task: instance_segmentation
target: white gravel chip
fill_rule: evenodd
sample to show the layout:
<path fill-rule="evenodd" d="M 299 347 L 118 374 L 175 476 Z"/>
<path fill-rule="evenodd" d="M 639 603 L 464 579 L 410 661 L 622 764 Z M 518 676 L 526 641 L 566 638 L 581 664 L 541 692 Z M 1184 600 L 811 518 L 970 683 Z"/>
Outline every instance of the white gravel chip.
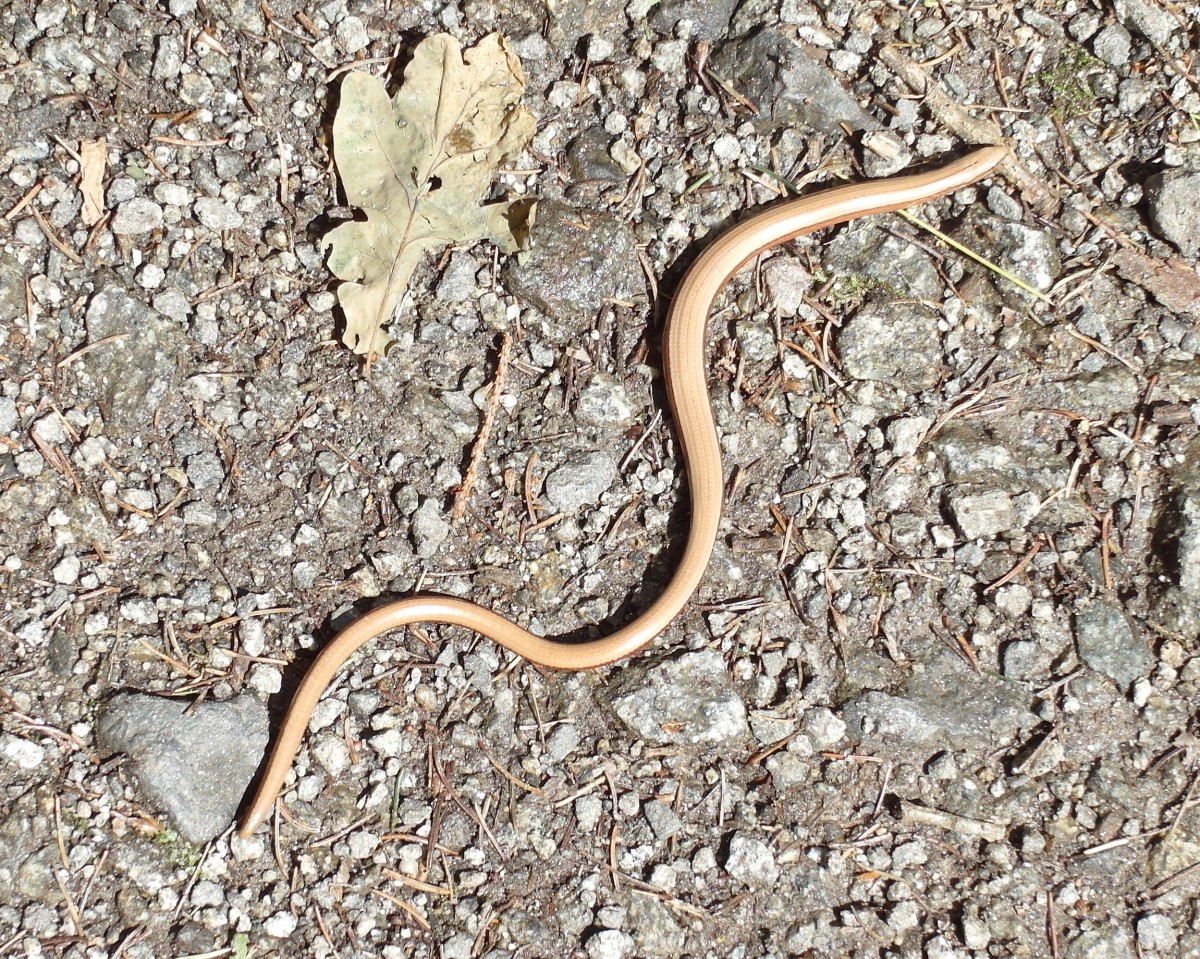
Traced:
<path fill-rule="evenodd" d="M 78 556 L 66 556 L 53 568 L 52 573 L 55 582 L 65 585 L 72 585 L 78 581 L 81 568 L 81 562 Z"/>
<path fill-rule="evenodd" d="M 153 625 L 159 621 L 158 611 L 153 600 L 142 597 L 136 597 L 119 604 L 119 611 L 122 619 L 140 625 Z"/>
<path fill-rule="evenodd" d="M 426 499 L 412 515 L 410 523 L 411 536 L 418 557 L 425 559 L 432 557 L 449 535 L 451 525 L 442 515 L 433 499 Z"/>
<path fill-rule="evenodd" d="M 120 204 L 111 224 L 111 231 L 117 235 L 144 235 L 163 226 L 163 212 L 160 206 L 148 198 L 142 197 L 135 197 Z"/>
<path fill-rule="evenodd" d="M 623 723 L 639 737 L 653 743 L 726 743 L 743 741 L 750 733 L 745 705 L 734 688 L 721 654 L 714 650 L 706 649 L 681 655 L 646 669 L 641 681 L 616 691 L 612 701 L 613 708 Z"/>
<path fill-rule="evenodd" d="M 771 887 L 777 879 L 779 871 L 772 850 L 760 840 L 740 833 L 732 838 L 725 868 L 730 875 L 748 885 L 758 887 Z"/>
<path fill-rule="evenodd" d="M 336 32 L 339 44 L 346 53 L 354 53 L 367 47 L 371 41 L 366 28 L 361 19 L 355 16 L 347 16 L 337 25 Z"/>
<path fill-rule="evenodd" d="M 269 696 L 278 693 L 282 687 L 282 674 L 277 667 L 266 664 L 256 664 L 250 671 L 247 678 L 247 682 L 250 687 L 263 696 Z"/>
<path fill-rule="evenodd" d="M 916 452 L 922 439 L 928 431 L 932 424 L 932 419 L 921 416 L 898 418 L 890 423 L 885 431 L 893 452 L 898 456 L 910 456 Z"/>
<path fill-rule="evenodd" d="M 346 770 L 350 765 L 350 756 L 348 747 L 342 737 L 334 735 L 326 735 L 320 738 L 312 750 L 315 759 L 331 776 L 335 778 Z"/>
<path fill-rule="evenodd" d="M 62 418 L 54 414 L 49 414 L 37 420 L 33 426 L 33 432 L 43 441 L 53 444 L 65 444 L 69 438 Z"/>
<path fill-rule="evenodd" d="M 1137 920 L 1136 929 L 1138 943 L 1143 949 L 1154 950 L 1165 956 L 1171 954 L 1178 942 L 1178 935 L 1168 917 L 1159 913 L 1151 913 L 1143 916 Z"/>
<path fill-rule="evenodd" d="M 804 714 L 803 727 L 816 749 L 828 749 L 840 743 L 846 735 L 847 724 L 827 707 L 813 707 Z"/>
<path fill-rule="evenodd" d="M 812 274 L 794 259 L 784 256 L 779 256 L 769 260 L 764 264 L 762 274 L 768 302 L 784 316 L 795 316 L 804 304 L 804 298 L 810 291 L 814 282 Z"/>
<path fill-rule="evenodd" d="M 573 457 L 548 475 L 545 485 L 546 496 L 558 511 L 571 513 L 585 506 L 594 506 L 602 493 L 608 489 L 616 478 L 617 464 L 613 457 L 601 450 Z"/>
<path fill-rule="evenodd" d="M 963 918 L 962 922 L 964 942 L 969 949 L 978 950 L 985 950 L 989 946 L 991 938 L 991 932 L 986 922 L 978 917 L 968 917 Z"/>
<path fill-rule="evenodd" d="M 322 699 L 313 709 L 308 724 L 309 731 L 315 732 L 330 726 L 340 718 L 346 712 L 346 702 L 335 698 Z"/>
<path fill-rule="evenodd" d="M 581 392 L 575 410 L 577 418 L 586 425 L 615 428 L 624 426 L 631 422 L 633 417 L 633 408 L 623 384 L 614 377 L 607 374 L 595 374 L 588 382 Z"/>
<path fill-rule="evenodd" d="M 441 945 L 440 953 L 441 959 L 472 959 L 475 940 L 473 935 L 463 933 L 452 936 Z"/>
<path fill-rule="evenodd" d="M 279 911 L 263 922 L 263 929 L 270 937 L 282 939 L 291 936 L 295 931 L 298 925 L 298 918 L 288 911 Z"/>
<path fill-rule="evenodd" d="M 924 864 L 928 861 L 928 851 L 924 842 L 920 840 L 914 840 L 896 847 L 892 854 L 892 869 L 898 872 L 902 872 Z"/>
<path fill-rule="evenodd" d="M 191 191 L 185 186 L 181 184 L 167 181 L 156 185 L 153 192 L 154 197 L 159 203 L 171 206 L 182 207 L 186 205 L 191 195 Z"/>
<path fill-rule="evenodd" d="M 0 434 L 9 434 L 16 430 L 19 424 L 19 416 L 16 404 L 14 400 L 8 397 L 0 397 Z"/>
<path fill-rule="evenodd" d="M 898 933 L 904 933 L 918 927 L 921 919 L 921 911 L 919 905 L 911 900 L 898 903 L 889 911 L 887 921 L 889 928 Z"/>
<path fill-rule="evenodd" d="M 211 880 L 200 880 L 193 888 L 190 899 L 193 906 L 203 908 L 216 907 L 222 905 L 225 900 L 225 894 L 223 886 Z"/>
<path fill-rule="evenodd" d="M 556 727 L 547 739 L 544 757 L 547 761 L 553 763 L 561 761 L 573 752 L 579 744 L 581 737 L 575 725 L 570 722 Z"/>
<path fill-rule="evenodd" d="M 1007 616 L 1014 619 L 1023 618 L 1029 610 L 1032 604 L 1032 594 L 1028 587 L 1022 584 L 1009 584 L 997 590 L 995 596 L 996 607 Z"/>
<path fill-rule="evenodd" d="M 45 748 L 31 741 L 14 736 L 5 736 L 3 746 L 0 751 L 7 760 L 22 769 L 29 770 L 39 768 L 45 759 L 46 752 Z"/>
<path fill-rule="evenodd" d="M 949 496 L 949 505 L 953 520 L 963 537 L 968 540 L 991 537 L 1012 529 L 1015 523 L 1015 515 L 1012 501 L 1008 494 L 999 490 L 978 493 L 955 492 Z"/>
<path fill-rule="evenodd" d="M 697 874 L 702 874 L 710 872 L 717 868 L 716 856 L 713 850 L 708 847 L 703 847 L 694 854 L 691 863 L 692 871 Z"/>
<path fill-rule="evenodd" d="M 636 945 L 634 939 L 628 934 L 620 930 L 606 929 L 595 934 L 588 940 L 585 949 L 590 959 L 622 959 L 633 954 Z"/>
<path fill-rule="evenodd" d="M 19 474 L 24 477 L 35 477 L 41 475 L 46 464 L 40 453 L 32 450 L 19 453 L 13 457 L 16 468 Z"/>
<path fill-rule="evenodd" d="M 784 790 L 809 783 L 810 778 L 810 771 L 813 765 L 810 761 L 786 751 L 781 751 L 767 758 L 765 765 L 777 790 Z"/>
<path fill-rule="evenodd" d="M 404 733 L 398 728 L 392 728 L 372 736 L 369 740 L 370 747 L 382 758 L 397 757 L 407 751 L 408 744 Z"/>
<path fill-rule="evenodd" d="M 354 859 L 365 859 L 371 857 L 380 845 L 379 837 L 367 831 L 358 831 L 351 834 L 348 838 L 348 843 L 350 854 Z"/>
<path fill-rule="evenodd" d="M 592 63 L 607 61 L 613 54 L 615 49 L 614 45 L 610 40 L 594 35 L 589 38 L 587 48 L 587 57 Z"/>
<path fill-rule="evenodd" d="M 239 228 L 243 222 L 243 217 L 231 206 L 221 199 L 214 197 L 199 197 L 194 204 L 195 214 L 202 224 L 210 229 L 217 230 L 230 230 Z"/>
<path fill-rule="evenodd" d="M 138 272 L 137 277 L 139 285 L 146 289 L 151 290 L 158 289 L 166 279 L 166 273 L 158 264 L 148 263 Z"/>
<path fill-rule="evenodd" d="M 293 584 L 300 589 L 309 589 L 314 585 L 320 573 L 320 567 L 312 561 L 302 561 L 293 565 L 292 574 Z"/>
<path fill-rule="evenodd" d="M 603 804 L 600 799 L 594 796 L 584 796 L 576 800 L 574 804 L 574 810 L 581 832 L 587 833 L 594 829 L 603 810 Z"/>

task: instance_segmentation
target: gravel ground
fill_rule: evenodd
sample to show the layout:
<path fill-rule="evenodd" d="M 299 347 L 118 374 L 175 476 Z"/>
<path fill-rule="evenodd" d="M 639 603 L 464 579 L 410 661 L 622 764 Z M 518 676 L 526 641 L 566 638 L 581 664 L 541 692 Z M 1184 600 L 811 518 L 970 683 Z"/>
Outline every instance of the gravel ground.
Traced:
<path fill-rule="evenodd" d="M 739 957 L 1200 957 L 1200 830 L 1196 728 L 1200 626 L 1200 141 L 1195 2 L 858 4 L 845 0 L 581 0 L 399 4 L 169 0 L 160 5 L 14 0 L 0 7 L 0 650 L 0 956 Z M 312 651 L 379 598 L 427 589 L 469 596 L 547 635 L 596 635 L 641 610 L 667 577 L 688 523 L 678 446 L 663 407 L 658 339 L 665 302 L 704 240 L 793 181 L 803 187 L 892 172 L 1003 135 L 1016 153 L 1003 175 L 920 210 L 921 217 L 1025 280 L 1035 297 L 894 215 L 830 230 L 762 258 L 729 287 L 711 324 L 711 387 L 729 474 L 725 525 L 697 600 L 644 656 L 581 676 L 543 672 L 462 631 L 414 629 L 364 649 L 318 707 L 272 827 L 241 841 L 228 828 Z M 538 133 L 501 191 L 540 199 L 533 249 L 505 259 L 482 243 L 425 262 L 391 331 L 397 346 L 369 375 L 344 346 L 318 238 L 345 217 L 328 149 L 339 76 L 352 65 L 392 77 L 420 38 L 446 30 L 468 44 L 499 29 L 522 59 Z M 463 516 L 450 509 L 487 409 L 492 431 Z M 501 396 L 490 396 L 505 333 L 511 342 Z M 79 173 L 108 161 L 91 205 Z"/>

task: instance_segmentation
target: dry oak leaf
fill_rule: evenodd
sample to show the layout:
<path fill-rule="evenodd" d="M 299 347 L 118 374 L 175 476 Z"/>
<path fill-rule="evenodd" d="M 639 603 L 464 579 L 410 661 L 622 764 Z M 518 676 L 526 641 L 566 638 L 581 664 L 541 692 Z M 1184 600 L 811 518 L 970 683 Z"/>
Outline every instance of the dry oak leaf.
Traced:
<path fill-rule="evenodd" d="M 534 117 L 518 103 L 525 87 L 520 63 L 500 34 L 489 35 L 464 54 L 455 38 L 443 33 L 427 38 L 416 47 L 398 92 L 389 99 L 382 83 L 369 74 L 353 71 L 344 78 L 333 128 L 334 158 L 348 202 L 364 211 L 366 220 L 343 223 L 324 236 L 322 246 L 329 251 L 328 266 L 342 282 L 336 291 L 347 321 L 343 342 L 371 366 L 392 341 L 382 328 L 391 319 L 422 256 L 441 247 L 490 239 L 506 252 L 515 250 L 523 239 L 527 205 L 502 202 L 481 205 L 490 190 L 497 168 L 519 154 L 534 133 Z"/>

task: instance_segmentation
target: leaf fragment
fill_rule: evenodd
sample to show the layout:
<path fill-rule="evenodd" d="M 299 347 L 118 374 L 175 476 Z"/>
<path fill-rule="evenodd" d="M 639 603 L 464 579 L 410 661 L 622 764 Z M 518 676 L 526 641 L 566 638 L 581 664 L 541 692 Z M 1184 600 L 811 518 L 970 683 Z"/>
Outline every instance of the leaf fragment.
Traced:
<path fill-rule="evenodd" d="M 519 102 L 525 86 L 520 63 L 500 34 L 489 35 L 465 53 L 450 34 L 436 34 L 417 46 L 398 92 L 389 99 L 382 83 L 370 74 L 355 71 L 345 75 L 333 128 L 334 158 L 348 202 L 364 211 L 366 219 L 340 224 L 323 237 L 330 270 L 342 281 L 336 291 L 347 321 L 342 341 L 371 366 L 392 341 L 382 328 L 391 319 L 422 256 L 441 247 L 490 239 L 507 253 L 520 247 L 528 204 L 500 202 L 483 205 L 498 168 L 515 157 L 533 136 L 534 118 Z"/>
<path fill-rule="evenodd" d="M 1118 272 L 1123 278 L 1140 286 L 1152 295 L 1171 311 L 1190 313 L 1200 313 L 1200 278 L 1195 270 L 1179 258 L 1159 259 L 1145 255 L 1133 249 L 1122 247 L 1113 251 L 1111 258 Z"/>
<path fill-rule="evenodd" d="M 101 137 L 97 139 L 81 141 L 79 149 L 80 167 L 80 190 L 82 198 L 82 207 L 81 216 L 86 226 L 92 226 L 104 216 L 103 180 L 107 163 L 107 147 L 105 138 Z"/>

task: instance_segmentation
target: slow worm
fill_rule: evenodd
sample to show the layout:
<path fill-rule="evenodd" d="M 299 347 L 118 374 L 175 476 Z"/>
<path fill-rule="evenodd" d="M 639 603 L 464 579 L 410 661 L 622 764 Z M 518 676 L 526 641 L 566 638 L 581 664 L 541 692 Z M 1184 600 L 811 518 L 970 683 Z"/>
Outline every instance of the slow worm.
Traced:
<path fill-rule="evenodd" d="M 638 652 L 664 630 L 688 603 L 704 574 L 715 540 L 722 511 L 723 472 L 717 432 L 709 401 L 705 363 L 706 326 L 712 304 L 725 283 L 744 263 L 768 248 L 810 232 L 859 217 L 891 211 L 940 197 L 984 178 L 1009 154 L 1005 146 L 986 147 L 930 172 L 837 187 L 768 208 L 726 231 L 704 250 L 688 270 L 674 297 L 665 327 L 664 366 L 667 389 L 688 478 L 691 501 L 691 524 L 684 552 L 665 591 L 633 622 L 608 636 L 584 643 L 570 644 L 539 637 L 487 609 L 460 599 L 436 595 L 422 595 L 391 602 L 362 616 L 338 634 L 316 658 L 294 696 L 239 832 L 244 837 L 251 835 L 269 813 L 285 779 L 317 701 L 343 663 L 365 643 L 393 629 L 415 623 L 447 624 L 471 629 L 536 664 L 556 669 L 583 670 L 604 665 Z"/>

